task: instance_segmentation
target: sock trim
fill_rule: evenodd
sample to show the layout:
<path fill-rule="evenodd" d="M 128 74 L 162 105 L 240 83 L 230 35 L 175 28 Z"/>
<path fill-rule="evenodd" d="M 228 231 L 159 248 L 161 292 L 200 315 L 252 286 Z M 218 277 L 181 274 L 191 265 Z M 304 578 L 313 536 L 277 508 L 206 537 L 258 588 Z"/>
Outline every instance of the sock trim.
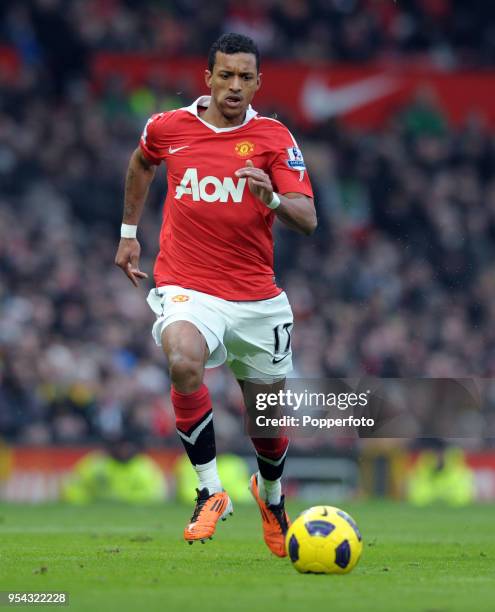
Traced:
<path fill-rule="evenodd" d="M 212 410 L 210 409 L 201 416 L 190 428 L 186 430 L 178 426 L 176 426 L 177 431 L 181 433 L 188 437 L 194 434 L 195 430 L 207 419 L 212 416 Z"/>
<path fill-rule="evenodd" d="M 256 452 L 257 457 L 269 464 L 275 466 L 279 466 L 285 460 L 287 453 L 288 449 L 288 445 L 283 454 L 280 458 L 276 460 L 268 458 Z"/>
<path fill-rule="evenodd" d="M 201 433 L 212 420 L 213 414 L 211 411 L 206 418 L 192 431 L 190 435 L 185 434 L 185 433 L 178 429 L 176 430 L 179 436 L 184 440 L 193 446 L 195 444 L 198 438 Z"/>

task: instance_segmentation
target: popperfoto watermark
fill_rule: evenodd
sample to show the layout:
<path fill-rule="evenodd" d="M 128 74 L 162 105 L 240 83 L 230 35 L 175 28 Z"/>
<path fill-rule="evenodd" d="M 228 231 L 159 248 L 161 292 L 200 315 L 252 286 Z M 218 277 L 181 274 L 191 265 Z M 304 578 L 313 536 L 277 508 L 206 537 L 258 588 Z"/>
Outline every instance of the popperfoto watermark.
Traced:
<path fill-rule="evenodd" d="M 307 427 L 319 429 L 329 429 L 337 427 L 372 427 L 375 425 L 374 418 L 356 417 L 351 416 L 343 418 L 313 417 L 306 415 L 301 418 L 290 416 L 283 416 L 279 418 L 270 418 L 263 415 L 256 416 L 256 425 L 260 427 Z"/>
<path fill-rule="evenodd" d="M 495 380 L 487 379 L 380 379 L 365 377 L 357 379 L 290 379 L 274 382 L 259 380 L 244 381 L 244 395 L 247 408 L 246 431 L 250 436 L 275 437 L 283 433 L 293 437 L 367 437 L 394 438 L 442 437 L 459 438 L 486 436 L 495 437 Z"/>

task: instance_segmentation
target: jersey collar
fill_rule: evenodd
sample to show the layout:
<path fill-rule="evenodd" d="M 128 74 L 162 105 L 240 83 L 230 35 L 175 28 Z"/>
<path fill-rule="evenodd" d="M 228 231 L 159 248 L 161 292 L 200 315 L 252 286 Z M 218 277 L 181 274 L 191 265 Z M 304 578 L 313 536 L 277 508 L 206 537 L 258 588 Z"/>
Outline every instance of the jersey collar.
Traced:
<path fill-rule="evenodd" d="M 257 112 L 253 109 L 251 105 L 248 106 L 245 119 L 243 123 L 237 126 L 221 128 L 212 125 L 201 118 L 198 113 L 198 106 L 208 107 L 212 96 L 201 96 L 189 106 L 183 108 L 185 110 L 193 115 L 207 127 L 216 133 L 228 132 L 236 130 L 244 126 L 257 115 Z"/>

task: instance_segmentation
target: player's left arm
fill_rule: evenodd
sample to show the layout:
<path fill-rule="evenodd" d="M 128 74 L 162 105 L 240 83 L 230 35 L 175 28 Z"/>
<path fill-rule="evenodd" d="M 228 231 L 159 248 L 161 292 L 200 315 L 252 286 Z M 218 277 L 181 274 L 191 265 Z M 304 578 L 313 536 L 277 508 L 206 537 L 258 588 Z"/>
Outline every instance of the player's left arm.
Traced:
<path fill-rule="evenodd" d="M 281 201 L 275 209 L 274 207 L 274 212 L 281 221 L 289 227 L 306 235 L 312 234 L 315 230 L 317 226 L 317 218 L 313 198 L 297 192 L 289 192 L 284 194 L 276 194 Z M 248 179 L 248 185 L 251 193 L 259 199 L 268 207 L 272 207 L 274 202 L 274 189 L 270 177 L 263 169 L 254 167 L 252 160 L 247 160 L 246 166 L 236 171 L 237 177 L 244 177 Z"/>
<path fill-rule="evenodd" d="M 277 217 L 288 227 L 292 229 L 308 235 L 312 234 L 317 228 L 317 218 L 313 199 L 303 194 L 297 193 L 286 193 L 280 196 L 280 204 L 274 211 Z"/>

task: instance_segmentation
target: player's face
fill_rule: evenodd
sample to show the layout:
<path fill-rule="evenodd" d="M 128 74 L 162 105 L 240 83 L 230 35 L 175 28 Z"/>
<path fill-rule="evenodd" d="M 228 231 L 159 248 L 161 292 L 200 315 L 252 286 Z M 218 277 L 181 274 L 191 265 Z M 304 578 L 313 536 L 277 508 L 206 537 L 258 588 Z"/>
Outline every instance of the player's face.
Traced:
<path fill-rule="evenodd" d="M 225 54 L 217 51 L 216 60 L 212 72 L 206 70 L 206 84 L 211 90 L 212 99 L 219 110 L 230 122 L 237 119 L 242 122 L 246 111 L 261 83 L 261 74 L 257 73 L 256 64 L 256 58 L 253 54 L 247 53 Z"/>

